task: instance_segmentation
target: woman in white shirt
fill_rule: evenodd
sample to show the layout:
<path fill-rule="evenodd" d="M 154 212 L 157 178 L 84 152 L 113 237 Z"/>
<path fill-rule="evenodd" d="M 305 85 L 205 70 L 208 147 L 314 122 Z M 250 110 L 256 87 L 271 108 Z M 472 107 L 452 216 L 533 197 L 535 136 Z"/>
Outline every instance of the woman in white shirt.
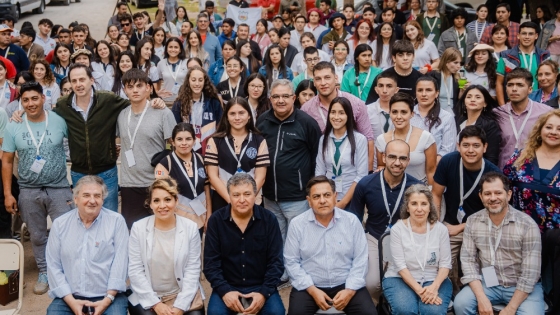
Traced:
<path fill-rule="evenodd" d="M 433 68 L 437 68 L 439 64 L 439 54 L 436 45 L 430 40 L 426 40 L 422 28 L 418 22 L 414 20 L 406 22 L 403 26 L 405 33 L 403 39 L 408 40 L 413 44 L 415 51 L 413 67 L 423 74 L 425 74 Z"/>
<path fill-rule="evenodd" d="M 486 44 L 478 44 L 471 51 L 468 56 L 469 60 L 468 64 L 465 67 L 465 75 L 468 85 L 480 85 L 487 89 L 492 97 L 496 98 L 496 85 L 497 75 L 496 70 L 497 64 L 493 57 L 494 48 Z"/>
<path fill-rule="evenodd" d="M 374 50 L 373 45 L 375 37 L 375 32 L 373 27 L 371 23 L 368 19 L 361 19 L 356 25 L 356 30 L 354 33 L 347 41 L 349 47 L 348 56 L 348 62 L 352 64 L 354 63 L 354 58 L 353 60 L 354 52 L 355 48 L 360 44 L 366 44 L 370 45 Z"/>
<path fill-rule="evenodd" d="M 203 68 L 208 71 L 209 65 L 209 54 L 205 51 L 203 46 L 201 37 L 199 31 L 192 30 L 186 35 L 185 42 L 185 54 L 187 58 L 198 57 L 203 63 Z"/>
<path fill-rule="evenodd" d="M 204 313 L 203 297 L 199 280 L 201 264 L 201 241 L 196 223 L 175 213 L 179 195 L 176 182 L 172 179 L 158 179 L 150 186 L 147 203 L 155 214 L 138 221 L 133 224 L 129 241 L 129 276 L 131 288 L 133 292 L 129 299 L 129 311 L 131 315 L 170 314 L 200 315 Z"/>
<path fill-rule="evenodd" d="M 179 89 L 184 82 L 188 71 L 184 48 L 181 42 L 178 38 L 170 38 L 165 45 L 165 52 L 164 59 L 158 63 L 157 68 L 158 68 L 159 76 L 162 80 L 161 88 L 157 93 L 170 107 L 177 97 Z"/>
<path fill-rule="evenodd" d="M 111 89 L 114 93 L 122 98 L 128 99 L 128 97 L 125 93 L 123 84 L 122 83 L 122 78 L 126 72 L 133 68 L 136 68 L 136 64 L 134 56 L 131 51 L 126 51 L 120 53 L 117 59 L 117 68 L 115 73 L 115 77 L 113 85 Z"/>
<path fill-rule="evenodd" d="M 96 45 L 95 49 L 94 60 L 91 64 L 93 71 L 93 75 L 95 82 L 95 86 L 97 90 L 103 90 L 110 91 L 113 85 L 114 78 L 115 72 L 115 61 L 110 46 L 108 42 L 104 40 L 100 40 Z"/>
<path fill-rule="evenodd" d="M 36 81 L 42 85 L 43 89 L 43 93 L 45 96 L 45 100 L 44 107 L 51 109 L 55 106 L 57 101 L 60 96 L 60 89 L 56 81 L 53 73 L 48 63 L 45 59 L 36 59 L 31 62 L 30 69 Z"/>
<path fill-rule="evenodd" d="M 166 46 L 164 46 L 165 41 L 166 37 L 164 29 L 160 27 L 153 29 L 153 35 L 152 35 L 154 42 L 154 53 L 160 60 L 164 59 L 165 55 Z"/>
<path fill-rule="evenodd" d="M 136 44 L 135 49 L 136 66 L 147 74 L 153 84 L 156 91 L 160 90 L 160 79 L 158 71 L 156 64 L 151 60 L 154 55 L 153 42 L 151 38 L 147 37 L 144 37 Z"/>
<path fill-rule="evenodd" d="M 316 163 L 315 176 L 324 175 L 334 180 L 336 185 L 337 198 L 337 202 L 336 206 L 341 209 L 348 209 L 356 186 L 361 179 L 368 174 L 368 158 L 367 139 L 361 134 L 355 131 L 356 125 L 354 118 L 352 107 L 349 100 L 343 97 L 337 97 L 330 103 L 327 122 L 324 134 L 319 141 L 321 149 L 316 158 Z"/>
<path fill-rule="evenodd" d="M 393 314 L 418 314 L 445 315 L 452 296 L 452 285 L 448 277 L 451 266 L 451 254 L 448 230 L 443 224 L 439 222 L 432 194 L 429 188 L 423 185 L 416 184 L 408 188 L 405 192 L 403 203 L 400 212 L 401 219 L 391 228 L 390 244 L 391 252 L 388 268 L 382 283 L 384 293 L 391 306 Z"/>
<path fill-rule="evenodd" d="M 410 146 L 410 161 L 406 173 L 430 185 L 433 185 L 433 177 L 436 168 L 437 152 L 434 138 L 429 132 L 413 126 L 410 121 L 414 114 L 414 102 L 411 96 L 402 92 L 398 92 L 390 100 L 389 107 L 391 120 L 394 126 L 394 130 L 391 130 L 379 136 L 375 142 L 377 153 L 378 170 L 385 167 L 382 155 L 388 142 L 398 139 L 405 141 Z"/>
<path fill-rule="evenodd" d="M 395 41 L 395 37 L 394 30 L 391 24 L 385 22 L 379 27 L 380 33 L 376 40 L 372 43 L 373 53 L 373 59 L 372 63 L 374 67 L 380 68 L 383 70 L 387 69 L 393 66 L 392 53 L 392 47 Z"/>

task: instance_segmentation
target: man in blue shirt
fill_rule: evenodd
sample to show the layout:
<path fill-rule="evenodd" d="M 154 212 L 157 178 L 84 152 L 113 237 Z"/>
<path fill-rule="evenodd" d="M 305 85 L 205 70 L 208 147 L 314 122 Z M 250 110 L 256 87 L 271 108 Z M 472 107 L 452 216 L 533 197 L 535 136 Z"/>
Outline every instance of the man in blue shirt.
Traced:
<path fill-rule="evenodd" d="M 397 222 L 404 192 L 410 186 L 416 184 L 422 184 L 418 179 L 404 173 L 410 161 L 410 146 L 402 140 L 394 140 L 387 143 L 383 157 L 385 169 L 362 178 L 356 186 L 351 203 L 350 212 L 356 214 L 362 223 L 365 205 L 368 210 L 368 217 L 366 223 L 366 236 L 368 244 L 368 272 L 366 278 L 366 286 L 373 299 L 377 302 L 381 292 L 378 258 L 378 240 L 381 235 Z"/>
<path fill-rule="evenodd" d="M 225 41 L 228 40 L 234 41 L 236 37 L 236 33 L 233 29 L 235 25 L 235 21 L 231 18 L 227 18 L 223 20 L 222 27 L 222 32 L 218 37 L 219 42 L 221 47 Z"/>
<path fill-rule="evenodd" d="M 4 24 L 0 24 L 0 56 L 4 57 L 10 60 L 14 65 L 18 73 L 25 70 L 29 70 L 30 63 L 28 58 L 26 54 L 21 47 L 11 43 L 11 34 L 13 29 L 8 26 Z"/>
<path fill-rule="evenodd" d="M 227 187 L 231 203 L 213 213 L 208 222 L 204 252 L 204 274 L 212 287 L 213 291 L 208 304 L 208 314 L 217 315 L 253 314 L 284 315 L 285 309 L 277 290 L 277 286 L 284 271 L 282 256 L 282 239 L 277 219 L 271 212 L 255 204 L 257 190 L 256 183 L 251 175 L 244 173 L 237 173 L 228 180 Z"/>
<path fill-rule="evenodd" d="M 211 34 L 208 29 L 209 25 L 209 19 L 207 13 L 200 13 L 197 17 L 197 29 L 201 36 L 203 43 L 204 50 L 208 52 L 209 56 L 209 63 L 212 64 L 218 59 L 222 58 L 221 47 L 220 43 L 217 37 Z"/>
<path fill-rule="evenodd" d="M 116 212 L 103 208 L 103 200 L 108 194 L 107 187 L 99 176 L 88 175 L 81 178 L 74 188 L 74 198 L 77 208 L 60 217 L 53 224 L 47 246 L 47 257 L 48 275 L 50 287 L 49 296 L 54 299 L 47 309 L 47 315 L 63 315 L 81 314 L 84 307 L 97 314 L 127 315 L 127 299 L 125 295 L 128 263 L 128 231 L 124 218 Z"/>
<path fill-rule="evenodd" d="M 284 257 L 285 265 L 293 287 L 290 296 L 288 315 L 314 315 L 318 309 L 327 310 L 333 307 L 337 310 L 342 311 L 347 315 L 376 315 L 375 306 L 365 287 L 368 261 L 368 253 L 366 237 L 362 231 L 362 224 L 354 215 L 336 207 L 337 195 L 334 181 L 322 175 L 312 178 L 307 184 L 306 191 L 310 209 L 293 219 L 289 227 L 284 250 Z"/>

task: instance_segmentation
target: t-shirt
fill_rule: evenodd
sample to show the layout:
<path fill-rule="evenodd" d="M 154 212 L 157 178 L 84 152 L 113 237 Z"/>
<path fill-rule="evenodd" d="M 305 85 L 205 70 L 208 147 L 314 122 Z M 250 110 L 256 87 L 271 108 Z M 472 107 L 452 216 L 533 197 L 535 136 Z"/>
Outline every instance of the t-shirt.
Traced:
<path fill-rule="evenodd" d="M 17 72 L 26 71 L 29 69 L 30 63 L 26 53 L 18 45 L 11 44 L 5 49 L 0 49 L 0 56 L 4 57 L 11 61 L 16 68 Z"/>
<path fill-rule="evenodd" d="M 131 105 L 120 112 L 117 122 L 117 134 L 121 139 L 121 168 L 120 185 L 124 187 L 146 187 L 150 186 L 154 179 L 154 169 L 151 164 L 151 159 L 155 154 L 164 150 L 166 145 L 166 139 L 171 138 L 173 128 L 177 124 L 172 113 L 168 108 L 160 109 L 155 109 L 149 104 L 135 138 L 132 150 L 134 155 L 135 165 L 130 168 L 125 152 L 131 149 L 131 140 L 127 128 L 130 132 L 132 137 L 142 113 L 131 114 L 130 125 L 128 122 L 128 116 L 131 110 Z"/>
<path fill-rule="evenodd" d="M 389 47 L 390 48 L 388 44 L 387 45 L 383 44 L 382 49 L 382 55 L 380 59 L 380 61 L 377 67 L 382 69 L 383 70 L 387 69 L 393 66 L 393 63 L 391 55 L 389 51 Z M 377 51 L 377 40 L 374 40 L 373 44 L 370 46 L 373 48 L 372 57 L 372 58 L 375 62 Z"/>
<path fill-rule="evenodd" d="M 68 137 L 68 129 L 65 120 L 55 113 L 51 111 L 47 111 L 48 117 L 48 127 L 39 151 L 39 155 L 45 162 L 41 172 L 38 174 L 30 170 L 37 157 L 36 148 L 29 134 L 25 121 L 22 123 L 10 122 L 6 128 L 2 147 L 3 151 L 12 153 L 17 151 L 19 157 L 18 172 L 20 177 L 18 182 L 20 187 L 29 188 L 52 187 L 69 187 L 69 183 L 67 177 L 66 156 L 63 144 L 63 139 Z M 45 132 L 46 120 L 38 123 L 29 122 L 30 128 L 34 135 L 35 139 L 38 143 Z M 22 118 L 26 120 L 26 114 Z"/>
<path fill-rule="evenodd" d="M 228 79 L 223 81 L 219 83 L 216 87 L 224 102 L 224 104 L 232 98 L 236 96 L 242 97 L 245 98 L 246 96 L 243 89 L 244 84 L 244 80 L 240 80 L 239 84 L 237 84 L 237 87 L 231 89 L 231 93 L 232 92 L 234 96 L 233 97 L 230 93 L 230 86 L 229 77 Z"/>
<path fill-rule="evenodd" d="M 397 77 L 397 85 L 399 88 L 399 92 L 403 92 L 408 94 L 415 98 L 416 98 L 415 90 L 416 82 L 422 75 L 418 70 L 412 69 L 411 75 L 405 76 L 401 76 L 395 71 L 394 66 L 388 69 L 383 71 L 383 73 L 391 73 Z M 375 89 L 371 89 L 365 103 L 368 104 L 375 102 L 379 97 Z M 372 85 L 374 88 L 377 84 L 377 78 Z"/>
<path fill-rule="evenodd" d="M 162 98 L 167 103 L 173 102 L 177 97 L 179 89 L 184 82 L 188 71 L 187 66 L 187 60 L 179 60 L 176 64 L 174 72 L 173 70 L 173 66 L 169 63 L 167 59 L 163 59 L 157 66 L 159 76 L 163 81 L 161 88 L 174 93 L 171 97 Z"/>
<path fill-rule="evenodd" d="M 440 58 L 436 45 L 431 41 L 425 39 L 422 45 L 419 46 L 415 51 L 413 67 L 423 68 L 426 64 L 432 64 L 432 60 L 435 60 Z"/>
<path fill-rule="evenodd" d="M 535 53 L 531 54 L 532 58 L 531 62 L 529 58 L 529 54 L 524 57 L 520 50 L 520 52 L 518 57 L 520 61 L 520 67 L 529 70 L 533 76 L 533 90 L 537 90 L 538 88 L 537 73 L 537 69 L 539 64 L 538 57 Z M 496 73 L 500 75 L 505 76 L 506 72 L 506 63 L 504 58 L 500 58 L 497 66 Z"/>
<path fill-rule="evenodd" d="M 470 85 L 480 85 L 487 89 L 491 96 L 496 96 L 496 92 L 495 89 L 491 89 L 490 86 L 488 78 L 488 74 L 485 72 L 481 74 L 480 73 L 472 72 L 467 72 L 466 71 L 465 76 L 467 80 Z"/>
<path fill-rule="evenodd" d="M 434 181 L 439 184 L 446 187 L 444 194 L 446 205 L 446 211 L 444 221 L 450 224 L 455 225 L 459 224 L 457 217 L 457 212 L 459 207 L 460 199 L 459 167 L 461 157 L 459 152 L 452 152 L 442 157 L 437 166 L 434 176 Z M 479 190 L 477 186 L 472 193 L 463 201 L 463 208 L 466 214 L 461 223 L 465 223 L 469 216 L 484 208 L 478 194 Z M 480 171 L 469 171 L 463 167 L 463 185 L 465 194 L 471 189 Z M 501 173 L 498 167 L 493 164 L 489 161 L 485 159 L 485 165 L 483 173 L 493 172 L 492 171 Z"/>

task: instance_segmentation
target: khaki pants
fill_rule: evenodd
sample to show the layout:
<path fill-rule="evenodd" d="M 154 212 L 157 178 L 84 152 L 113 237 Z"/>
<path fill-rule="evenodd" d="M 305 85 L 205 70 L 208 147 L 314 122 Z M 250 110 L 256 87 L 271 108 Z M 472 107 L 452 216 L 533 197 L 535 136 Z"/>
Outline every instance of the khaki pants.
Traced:
<path fill-rule="evenodd" d="M 379 261 L 378 244 L 378 240 L 370 234 L 366 233 L 367 240 L 368 246 L 368 272 L 366 276 L 366 287 L 370 295 L 373 299 L 375 304 L 377 305 L 382 290 L 381 287 L 379 269 Z"/>
<path fill-rule="evenodd" d="M 452 268 L 450 271 L 449 277 L 453 285 L 453 292 L 455 296 L 460 291 L 461 283 L 459 274 L 460 272 L 459 267 L 460 256 L 460 252 L 463 239 L 463 232 L 462 232 L 454 236 L 450 236 L 450 246 L 451 252 Z"/>

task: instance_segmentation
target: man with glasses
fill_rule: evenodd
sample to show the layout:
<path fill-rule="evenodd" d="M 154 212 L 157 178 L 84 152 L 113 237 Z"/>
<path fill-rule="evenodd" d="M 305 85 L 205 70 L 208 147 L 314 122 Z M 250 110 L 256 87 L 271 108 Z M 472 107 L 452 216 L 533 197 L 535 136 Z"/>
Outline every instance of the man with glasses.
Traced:
<path fill-rule="evenodd" d="M 416 184 L 422 184 L 418 179 L 404 173 L 409 163 L 410 147 L 406 142 L 397 139 L 387 143 L 383 157 L 385 169 L 362 178 L 356 186 L 350 205 L 349 211 L 357 215 L 360 222 L 363 222 L 364 212 L 364 207 L 367 207 L 368 215 L 365 228 L 368 245 L 369 258 L 368 263 L 368 272 L 366 276 L 366 287 L 376 304 L 381 293 L 380 278 L 378 262 L 378 238 L 399 220 L 399 210 L 404 192 L 410 186 Z M 397 93 L 391 100 L 395 103 L 411 98 L 403 93 Z"/>
<path fill-rule="evenodd" d="M 270 97 L 272 104 L 272 109 L 261 115 L 257 121 L 257 126 L 266 140 L 270 154 L 273 158 L 267 172 L 265 181 L 262 188 L 265 208 L 271 211 L 277 217 L 283 239 L 285 239 L 289 222 L 295 217 L 308 209 L 305 186 L 309 179 L 314 176 L 316 155 L 317 155 L 321 131 L 315 120 L 304 112 L 294 107 L 295 96 L 293 83 L 285 79 L 278 79 L 271 84 Z M 283 283 L 287 283 L 288 277 L 285 272 L 282 278 Z"/>
<path fill-rule="evenodd" d="M 294 59 L 293 59 L 291 68 L 294 76 L 298 76 L 301 72 L 302 73 L 307 69 L 307 65 L 304 59 L 304 52 L 305 48 L 310 47 L 316 47 L 316 40 L 312 32 L 304 32 L 299 38 L 300 43 L 300 47 L 302 47 L 302 49 L 299 53 L 295 55 Z M 318 52 L 321 61 L 331 61 L 331 56 L 324 51 L 319 49 Z"/>
<path fill-rule="evenodd" d="M 208 52 L 209 56 L 209 63 L 212 64 L 217 60 L 222 58 L 221 48 L 220 43 L 217 37 L 213 35 L 208 31 L 209 25 L 209 19 L 207 13 L 200 13 L 197 17 L 197 29 L 200 34 L 203 44 L 204 50 Z"/>
<path fill-rule="evenodd" d="M 321 61 L 319 54 L 318 49 L 312 46 L 305 48 L 303 52 L 305 59 L 304 58 L 307 68 L 303 73 L 301 73 L 293 79 L 294 91 L 296 90 L 300 82 L 304 80 L 313 80 L 313 69 L 316 64 Z"/>

